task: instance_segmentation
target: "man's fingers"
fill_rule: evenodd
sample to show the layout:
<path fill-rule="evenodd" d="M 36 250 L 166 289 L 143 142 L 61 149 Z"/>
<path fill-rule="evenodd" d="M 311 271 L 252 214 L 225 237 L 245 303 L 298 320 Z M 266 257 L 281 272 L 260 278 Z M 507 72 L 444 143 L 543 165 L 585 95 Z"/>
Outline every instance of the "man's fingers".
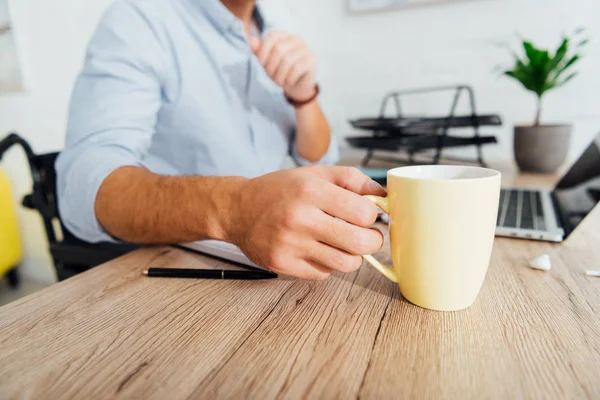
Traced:
<path fill-rule="evenodd" d="M 365 228 L 374 224 L 377 218 L 377 207 L 372 201 L 360 195 L 331 183 L 326 183 L 325 187 L 315 200 L 316 206 L 329 215 L 340 219 L 354 225 Z"/>
<path fill-rule="evenodd" d="M 299 63 L 306 57 L 308 51 L 296 48 L 287 54 L 286 54 L 278 68 L 275 72 L 273 76 L 273 81 L 279 85 L 280 87 L 284 87 L 288 79 L 290 72 L 294 69 L 303 66 Z M 303 73 L 304 74 L 308 72 L 307 68 L 305 66 Z"/>
<path fill-rule="evenodd" d="M 253 50 L 255 50 L 259 61 L 267 74 L 275 83 L 286 91 L 295 86 L 301 79 L 309 74 L 314 74 L 315 66 L 315 60 L 312 54 L 301 39 L 283 32 L 271 32 L 263 39 L 262 43 L 256 43 L 252 38 L 250 45 Z"/>
<path fill-rule="evenodd" d="M 327 279 L 331 274 L 332 270 L 312 260 L 306 260 L 298 259 L 292 262 L 291 260 L 284 270 L 274 271 L 284 275 L 295 277 L 300 279 L 320 281 Z"/>
<path fill-rule="evenodd" d="M 365 175 L 356 168 L 352 167 L 311 167 L 317 175 L 330 182 L 340 187 L 361 195 L 370 195 L 385 196 L 387 193 L 383 187 Z"/>
<path fill-rule="evenodd" d="M 304 53 L 304 57 L 296 61 L 292 66 L 287 75 L 283 84 L 286 87 L 294 87 L 305 75 L 314 71 L 315 67 L 315 63 L 314 56 L 309 52 Z"/>
<path fill-rule="evenodd" d="M 276 44 L 271 52 L 270 56 L 266 62 L 263 66 L 268 75 L 275 81 L 276 74 L 280 67 L 285 61 L 289 55 L 295 51 L 296 47 L 296 41 L 292 38 L 285 38 L 279 40 Z"/>
<path fill-rule="evenodd" d="M 265 66 L 272 54 L 279 41 L 286 39 L 290 36 L 283 32 L 277 31 L 273 31 L 266 35 L 262 42 L 261 48 L 258 54 L 258 58 L 261 65 Z"/>
<path fill-rule="evenodd" d="M 262 40 L 260 51 L 258 52 L 257 56 L 261 64 L 264 65 L 278 39 L 283 36 L 283 33 L 278 31 L 272 31 L 265 36 Z"/>
<path fill-rule="evenodd" d="M 312 280 L 325 280 L 331 275 L 332 271 L 331 269 L 318 263 L 311 260 L 304 260 L 309 269 L 305 269 L 307 276 L 305 279 Z"/>
<path fill-rule="evenodd" d="M 383 245 L 384 239 L 382 233 L 378 230 L 356 226 L 342 220 L 328 216 L 317 226 L 315 225 L 316 230 L 313 234 L 317 240 L 342 250 L 352 255 L 366 255 L 375 253 L 379 251 Z"/>
<path fill-rule="evenodd" d="M 344 251 L 335 248 L 326 244 L 321 243 L 317 243 L 310 248 L 308 257 L 318 265 L 322 265 L 329 269 L 345 273 L 356 271 L 362 265 L 362 258 L 359 256 L 352 255 Z"/>

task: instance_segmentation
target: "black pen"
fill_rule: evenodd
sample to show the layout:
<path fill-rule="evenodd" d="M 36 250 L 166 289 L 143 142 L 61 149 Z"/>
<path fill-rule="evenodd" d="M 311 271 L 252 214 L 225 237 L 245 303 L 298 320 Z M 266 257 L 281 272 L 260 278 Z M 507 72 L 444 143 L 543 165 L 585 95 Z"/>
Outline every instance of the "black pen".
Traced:
<path fill-rule="evenodd" d="M 274 279 L 278 277 L 277 274 L 267 271 L 218 270 L 179 269 L 163 268 L 151 268 L 143 272 L 144 276 L 160 278 L 174 278 L 197 279 L 208 279 L 231 280 L 255 280 Z"/>

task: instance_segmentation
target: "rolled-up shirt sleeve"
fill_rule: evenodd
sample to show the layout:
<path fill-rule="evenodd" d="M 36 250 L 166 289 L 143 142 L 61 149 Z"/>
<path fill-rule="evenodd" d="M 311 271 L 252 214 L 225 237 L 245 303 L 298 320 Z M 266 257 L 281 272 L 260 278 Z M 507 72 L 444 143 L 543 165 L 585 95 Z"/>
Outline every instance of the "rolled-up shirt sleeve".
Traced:
<path fill-rule="evenodd" d="M 296 143 L 295 136 L 291 142 L 290 153 L 291 158 L 293 159 L 297 166 L 301 167 L 304 166 L 317 165 L 321 165 L 332 166 L 338 163 L 340 158 L 339 150 L 339 146 L 337 138 L 332 133 L 330 142 L 329 147 L 325 155 L 319 161 L 315 162 L 311 162 L 303 158 L 299 153 L 297 149 Z"/>
<path fill-rule="evenodd" d="M 150 144 L 161 105 L 161 64 L 166 57 L 155 31 L 135 8 L 126 2 L 117 2 L 105 14 L 89 46 L 84 68 L 76 83 L 72 97 L 68 124 L 66 146 L 56 162 L 59 209 L 62 221 L 71 232 L 80 238 L 90 242 L 113 241 L 100 225 L 95 214 L 95 201 L 99 188 L 107 176 L 122 166 L 140 166 L 142 159 Z"/>

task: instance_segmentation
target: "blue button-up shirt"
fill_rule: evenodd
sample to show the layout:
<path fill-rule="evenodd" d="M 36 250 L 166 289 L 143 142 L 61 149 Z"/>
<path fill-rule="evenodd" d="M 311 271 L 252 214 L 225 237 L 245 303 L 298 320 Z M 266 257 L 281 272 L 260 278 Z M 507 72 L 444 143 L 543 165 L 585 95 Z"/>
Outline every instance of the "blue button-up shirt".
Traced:
<path fill-rule="evenodd" d="M 294 110 L 285 100 L 283 92 L 266 74 L 249 47 L 242 23 L 219 0 L 120 0 L 111 6 L 103 18 L 89 46 L 84 68 L 75 86 L 71 105 L 66 147 L 57 162 L 59 204 L 61 217 L 69 230 L 80 238 L 92 242 L 112 240 L 96 220 L 94 205 L 99 186 L 112 171 L 123 166 L 140 166 L 162 175 L 243 176 L 251 178 L 280 169 L 288 155 L 293 157 L 299 165 L 309 164 L 297 154 L 294 142 L 295 120 Z M 320 163 L 333 164 L 338 158 L 337 148 L 333 141 L 329 151 Z M 266 20 L 263 35 L 270 27 Z"/>

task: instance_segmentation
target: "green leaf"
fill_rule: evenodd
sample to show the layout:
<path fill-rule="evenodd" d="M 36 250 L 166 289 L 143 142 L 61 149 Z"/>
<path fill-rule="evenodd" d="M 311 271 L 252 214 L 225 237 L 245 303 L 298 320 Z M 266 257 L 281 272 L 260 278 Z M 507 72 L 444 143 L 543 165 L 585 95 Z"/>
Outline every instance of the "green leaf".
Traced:
<path fill-rule="evenodd" d="M 531 64 L 538 64 L 541 56 L 541 51 L 534 47 L 533 44 L 527 41 L 524 41 L 523 44 L 524 49 L 527 56 Z"/>
<path fill-rule="evenodd" d="M 547 86 L 544 87 L 544 93 L 549 91 L 557 87 L 557 84 L 553 82 L 549 82 Z"/>
<path fill-rule="evenodd" d="M 523 71 L 514 70 L 512 71 L 507 71 L 504 73 L 505 75 L 513 78 L 520 82 L 526 89 L 532 91 L 536 92 L 535 82 L 531 79 L 531 75 Z"/>
<path fill-rule="evenodd" d="M 570 59 L 555 73 L 554 80 L 556 80 L 566 71 L 573 66 L 576 62 L 580 60 L 580 55 L 575 55 Z"/>
<path fill-rule="evenodd" d="M 557 50 L 555 55 L 552 59 L 550 64 L 548 72 L 550 72 L 557 68 L 560 63 L 562 62 L 566 55 L 569 47 L 569 40 L 568 38 L 564 38 L 562 43 Z"/>
<path fill-rule="evenodd" d="M 552 60 L 549 55 L 549 51 L 538 49 L 526 40 L 523 44 L 526 55 L 529 60 L 527 69 L 525 72 L 529 75 L 527 87 L 539 96 L 543 95 L 544 89 L 549 79 L 549 73 L 552 69 Z"/>
<path fill-rule="evenodd" d="M 515 64 L 515 69 L 524 70 L 525 70 L 529 67 L 520 59 L 518 57 L 515 61 L 516 65 Z"/>
<path fill-rule="evenodd" d="M 564 85 L 577 76 L 578 74 L 576 71 L 568 76 L 556 85 L 555 87 L 559 87 Z"/>
<path fill-rule="evenodd" d="M 590 40 L 591 39 L 587 38 L 583 40 L 578 43 L 577 46 L 579 48 L 586 46 L 590 41 Z"/>

